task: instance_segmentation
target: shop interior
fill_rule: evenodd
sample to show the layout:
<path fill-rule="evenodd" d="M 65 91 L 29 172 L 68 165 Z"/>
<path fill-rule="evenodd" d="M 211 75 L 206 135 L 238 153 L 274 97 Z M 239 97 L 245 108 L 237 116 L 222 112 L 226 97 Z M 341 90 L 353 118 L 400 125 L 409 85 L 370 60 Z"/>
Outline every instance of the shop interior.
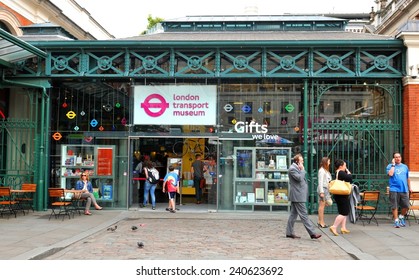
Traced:
<path fill-rule="evenodd" d="M 201 154 L 202 158 L 207 170 L 204 174 L 205 180 L 205 186 L 202 186 L 202 203 L 205 205 L 216 205 L 217 193 L 217 166 L 216 162 L 218 150 L 218 142 L 210 138 L 189 138 L 147 137 L 142 137 L 138 138 L 133 138 L 130 143 L 132 154 L 131 170 L 132 186 L 131 190 L 132 196 L 132 208 L 143 203 L 144 184 L 145 178 L 143 170 L 143 163 L 148 160 L 153 162 L 160 175 L 160 181 L 157 186 L 155 193 L 156 197 L 156 203 L 167 203 L 167 194 L 162 192 L 162 188 L 163 180 L 168 171 L 170 165 L 174 166 L 180 177 L 179 185 L 180 191 L 176 198 L 177 205 L 195 204 L 195 189 L 193 185 L 193 176 L 191 173 L 191 166 L 195 159 L 195 154 Z"/>

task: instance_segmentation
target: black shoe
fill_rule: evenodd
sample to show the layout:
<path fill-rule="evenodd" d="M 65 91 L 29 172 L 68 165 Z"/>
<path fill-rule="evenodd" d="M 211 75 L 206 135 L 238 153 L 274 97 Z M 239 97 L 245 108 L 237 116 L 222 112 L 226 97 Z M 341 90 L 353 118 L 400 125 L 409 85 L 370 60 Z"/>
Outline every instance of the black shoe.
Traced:
<path fill-rule="evenodd" d="M 290 234 L 292 235 L 286 235 L 287 238 L 298 239 L 302 238 L 301 237 L 294 234 Z"/>
<path fill-rule="evenodd" d="M 323 228 L 328 228 L 329 226 L 325 224 L 326 225 L 320 225 L 322 224 L 318 223 L 318 227 Z"/>
<path fill-rule="evenodd" d="M 173 209 L 169 208 L 166 208 L 166 211 L 171 211 Z"/>
<path fill-rule="evenodd" d="M 310 236 L 312 240 L 313 239 L 318 239 L 323 235 L 316 234 L 314 234 Z"/>

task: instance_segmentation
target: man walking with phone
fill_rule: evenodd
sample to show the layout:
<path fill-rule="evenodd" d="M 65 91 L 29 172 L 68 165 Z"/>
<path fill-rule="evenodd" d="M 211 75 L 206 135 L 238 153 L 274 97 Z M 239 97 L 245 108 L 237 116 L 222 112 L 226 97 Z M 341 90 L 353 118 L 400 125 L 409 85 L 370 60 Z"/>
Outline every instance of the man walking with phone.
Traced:
<path fill-rule="evenodd" d="M 289 177 L 290 186 L 290 190 L 289 199 L 291 203 L 290 215 L 287 223 L 286 234 L 286 238 L 299 239 L 301 236 L 297 236 L 294 231 L 294 225 L 297 218 L 299 216 L 304 226 L 312 239 L 318 239 L 322 235 L 316 234 L 314 225 L 309 218 L 306 206 L 306 204 L 308 197 L 308 186 L 306 178 L 306 172 L 304 168 L 304 164 L 303 158 L 301 154 L 297 154 L 294 158 L 292 163 L 288 171 Z"/>

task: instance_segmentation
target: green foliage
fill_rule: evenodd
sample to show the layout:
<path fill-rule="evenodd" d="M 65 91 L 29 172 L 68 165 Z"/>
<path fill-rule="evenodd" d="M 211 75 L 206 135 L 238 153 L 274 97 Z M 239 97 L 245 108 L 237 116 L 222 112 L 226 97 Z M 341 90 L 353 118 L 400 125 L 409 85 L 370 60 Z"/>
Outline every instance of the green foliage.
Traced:
<path fill-rule="evenodd" d="M 147 18 L 148 23 L 147 28 L 147 30 L 152 28 L 159 23 L 164 21 L 164 19 L 159 17 L 154 17 L 154 19 L 150 13 Z M 145 30 L 141 33 L 142 35 L 146 34 L 147 31 Z"/>
<path fill-rule="evenodd" d="M 164 21 L 164 19 L 163 18 L 155 17 L 154 19 L 150 13 L 147 18 L 148 23 L 147 28 L 148 29 L 152 28 L 153 27 L 157 24 Z"/>

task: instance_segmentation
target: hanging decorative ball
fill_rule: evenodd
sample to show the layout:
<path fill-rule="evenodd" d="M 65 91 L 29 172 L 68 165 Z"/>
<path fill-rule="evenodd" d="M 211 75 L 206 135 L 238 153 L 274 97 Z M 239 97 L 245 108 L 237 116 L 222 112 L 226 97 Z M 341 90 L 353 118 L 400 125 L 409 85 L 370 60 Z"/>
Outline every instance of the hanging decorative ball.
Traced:
<path fill-rule="evenodd" d="M 96 127 L 98 125 L 98 121 L 96 119 L 92 119 L 90 123 L 90 124 L 92 127 Z"/>
<path fill-rule="evenodd" d="M 84 116 L 86 114 L 85 111 L 81 111 L 80 114 L 82 116 Z"/>
<path fill-rule="evenodd" d="M 101 131 L 103 131 L 105 128 L 102 126 L 100 126 L 99 129 Z"/>
<path fill-rule="evenodd" d="M 263 108 L 261 107 L 259 107 L 258 112 L 261 113 L 263 112 Z"/>
<path fill-rule="evenodd" d="M 68 111 L 66 115 L 68 119 L 74 119 L 76 117 L 76 113 L 73 111 Z"/>
<path fill-rule="evenodd" d="M 62 105 L 63 108 L 66 108 L 68 105 L 65 101 Z"/>
<path fill-rule="evenodd" d="M 125 117 L 124 116 L 121 120 L 121 124 L 125 126 L 127 123 L 127 121 Z"/>
<path fill-rule="evenodd" d="M 80 128 L 76 125 L 74 128 L 75 131 L 78 131 Z"/>
<path fill-rule="evenodd" d="M 120 108 L 121 106 L 121 105 L 118 101 L 115 105 L 116 108 Z"/>
<path fill-rule="evenodd" d="M 300 128 L 298 127 L 294 127 L 294 131 L 297 132 L 299 132 Z"/>
<path fill-rule="evenodd" d="M 112 106 L 110 104 L 107 104 L 103 106 L 103 109 L 107 112 L 113 111 L 111 110 L 113 109 Z"/>
<path fill-rule="evenodd" d="M 112 127 L 112 131 L 116 131 L 116 126 L 114 124 Z"/>
<path fill-rule="evenodd" d="M 53 134 L 52 137 L 53 139 L 57 141 L 61 139 L 62 137 L 61 133 L 57 132 Z"/>

